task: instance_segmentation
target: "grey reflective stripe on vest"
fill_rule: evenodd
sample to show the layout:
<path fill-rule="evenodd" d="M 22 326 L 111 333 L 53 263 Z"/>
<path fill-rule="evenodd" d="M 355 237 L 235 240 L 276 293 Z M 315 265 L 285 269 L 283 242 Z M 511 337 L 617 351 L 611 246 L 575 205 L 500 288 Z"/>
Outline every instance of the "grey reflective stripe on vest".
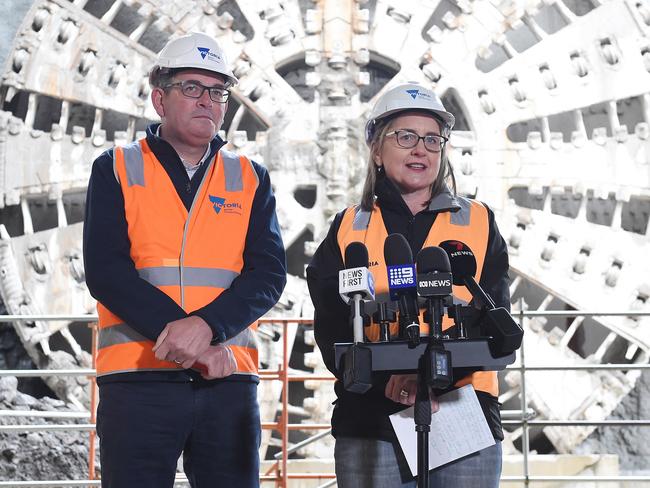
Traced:
<path fill-rule="evenodd" d="M 469 304 L 470 303 L 460 298 L 455 295 L 452 295 L 453 304 L 457 304 L 465 306 Z"/>
<path fill-rule="evenodd" d="M 183 286 L 205 286 L 221 288 L 230 288 L 232 281 L 240 274 L 230 270 L 217 268 L 205 268 L 187 267 L 183 269 Z M 146 281 L 155 286 L 180 286 L 181 282 L 180 275 L 180 271 L 178 267 L 150 267 L 139 269 L 138 272 L 139 276 Z"/>
<path fill-rule="evenodd" d="M 228 151 L 222 150 L 220 152 L 223 159 L 226 191 L 230 192 L 241 191 L 243 190 L 242 168 L 241 167 L 239 155 Z"/>
<path fill-rule="evenodd" d="M 257 349 L 257 343 L 256 338 L 254 332 L 250 328 L 246 328 L 234 337 L 229 339 L 222 344 L 232 346 L 237 346 L 254 349 Z"/>
<path fill-rule="evenodd" d="M 119 344 L 134 342 L 140 342 L 149 340 L 138 332 L 126 324 L 122 324 L 115 325 L 113 326 L 99 329 L 98 334 L 98 349 L 100 349 Z"/>
<path fill-rule="evenodd" d="M 363 210 L 358 206 L 355 210 L 355 214 L 353 222 L 353 230 L 358 231 L 366 230 L 369 225 L 371 214 L 371 212 Z"/>
<path fill-rule="evenodd" d="M 458 210 L 460 207 L 457 197 L 452 194 L 451 190 L 447 186 L 443 190 L 434 197 L 433 197 L 428 206 L 428 210 L 433 211 L 439 212 L 444 211 L 449 211 L 453 212 Z"/>
<path fill-rule="evenodd" d="M 463 197 L 457 197 L 456 200 L 460 207 L 458 211 L 451 213 L 451 224 L 461 226 L 467 226 L 470 224 L 471 202 L 467 199 Z"/>
<path fill-rule="evenodd" d="M 100 329 L 98 333 L 98 349 L 100 349 L 115 345 L 136 342 L 141 342 L 150 340 L 145 337 L 126 324 L 119 324 L 117 325 Z M 239 346 L 253 349 L 257 349 L 257 343 L 254 332 L 249 328 L 247 328 L 224 343 L 224 345 L 235 346 Z"/>
<path fill-rule="evenodd" d="M 143 186 L 145 185 L 144 176 L 144 162 L 141 147 L 138 141 L 135 141 L 125 146 L 121 147 L 123 153 L 127 178 L 127 185 L 130 186 L 138 185 Z M 113 160 L 114 172 L 117 178 L 118 174 L 115 167 L 115 155 L 116 149 L 113 152 Z"/>

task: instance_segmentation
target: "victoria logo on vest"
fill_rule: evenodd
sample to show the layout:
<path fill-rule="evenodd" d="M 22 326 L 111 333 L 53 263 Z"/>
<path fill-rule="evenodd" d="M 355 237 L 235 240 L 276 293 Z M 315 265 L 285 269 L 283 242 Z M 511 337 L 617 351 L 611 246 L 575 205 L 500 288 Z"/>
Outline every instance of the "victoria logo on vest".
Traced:
<path fill-rule="evenodd" d="M 242 211 L 242 207 L 241 203 L 235 202 L 226 202 L 226 199 L 218 196 L 209 195 L 209 199 L 213 206 L 213 208 L 218 215 L 222 210 L 226 213 L 241 215 Z"/>

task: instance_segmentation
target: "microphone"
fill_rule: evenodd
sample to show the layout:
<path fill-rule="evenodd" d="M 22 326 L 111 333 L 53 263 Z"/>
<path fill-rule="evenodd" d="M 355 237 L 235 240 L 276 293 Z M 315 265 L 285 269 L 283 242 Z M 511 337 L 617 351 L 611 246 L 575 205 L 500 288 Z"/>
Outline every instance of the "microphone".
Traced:
<path fill-rule="evenodd" d="M 339 293 L 344 302 L 347 304 L 352 300 L 351 311 L 351 319 L 353 328 L 354 342 L 363 342 L 363 300 L 374 300 L 374 279 L 372 274 L 368 269 L 368 252 L 366 246 L 360 242 L 352 242 L 345 248 L 345 269 L 339 271 Z"/>
<path fill-rule="evenodd" d="M 384 244 L 384 256 L 387 268 L 390 299 L 398 301 L 399 315 L 399 326 L 402 337 L 408 338 L 410 348 L 414 348 L 419 344 L 420 338 L 419 310 L 417 302 L 417 291 L 415 279 L 415 267 L 413 263 L 412 250 L 403 235 L 395 233 L 388 236 Z"/>
<path fill-rule="evenodd" d="M 442 322 L 444 314 L 444 300 L 451 296 L 452 290 L 452 281 L 451 268 L 448 257 L 444 250 L 434 246 L 421 249 L 417 257 L 417 287 L 419 295 L 426 298 L 426 309 L 423 317 L 429 325 L 431 337 L 428 348 L 429 358 L 427 362 L 427 372 L 429 385 L 434 388 L 447 388 L 453 381 L 451 353 L 443 348 L 442 341 Z"/>
<path fill-rule="evenodd" d="M 492 351 L 500 356 L 510 354 L 520 347 L 523 337 L 523 331 L 505 308 L 496 306 L 493 300 L 480 286 L 474 278 L 477 267 L 476 259 L 471 249 L 463 242 L 450 240 L 442 242 L 440 246 L 448 255 L 453 275 L 453 285 L 466 285 L 472 296 L 482 307 L 486 312 L 483 324 L 487 332 L 493 339 L 490 343 Z"/>
<path fill-rule="evenodd" d="M 487 308 L 494 309 L 495 305 L 491 297 L 489 297 L 474 279 L 477 269 L 477 263 L 473 252 L 464 242 L 450 240 L 440 243 L 440 247 L 445 251 L 448 256 L 451 267 L 453 271 L 453 284 L 459 286 L 466 286 L 476 301 L 482 306 Z"/>
<path fill-rule="evenodd" d="M 451 266 L 447 255 L 444 250 L 436 246 L 422 248 L 418 254 L 416 262 L 417 266 L 417 290 L 419 295 L 427 299 L 427 309 L 425 313 L 425 321 L 430 324 L 430 333 L 436 338 L 441 338 L 442 334 L 442 319 L 444 315 L 444 305 L 443 300 L 452 294 L 452 281 Z"/>

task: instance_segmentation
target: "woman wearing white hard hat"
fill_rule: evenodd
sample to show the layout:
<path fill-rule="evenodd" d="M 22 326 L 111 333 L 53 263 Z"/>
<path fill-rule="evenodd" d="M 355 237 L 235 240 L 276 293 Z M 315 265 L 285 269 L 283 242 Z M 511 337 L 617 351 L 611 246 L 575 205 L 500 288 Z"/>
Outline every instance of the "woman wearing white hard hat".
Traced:
<path fill-rule="evenodd" d="M 337 214 L 324 241 L 320 245 L 307 269 L 307 279 L 315 310 L 314 323 L 316 340 L 328 368 L 342 381 L 342 372 L 336 368 L 333 344 L 353 342 L 353 332 L 349 322 L 350 308 L 339 298 L 338 273 L 344 267 L 345 250 L 350 243 L 363 242 L 368 250 L 368 262 L 375 281 L 375 300 L 389 302 L 384 243 L 389 234 L 401 234 L 408 242 L 414 256 L 424 247 L 436 246 L 447 240 L 463 241 L 473 250 L 477 261 L 476 280 L 498 305 L 509 308 L 507 247 L 497 228 L 492 211 L 482 203 L 456 195 L 454 174 L 447 156 L 447 143 L 456 118 L 444 108 L 437 95 L 424 85 L 409 83 L 393 87 L 378 98 L 365 127 L 365 139 L 370 150 L 364 188 L 360 203 Z M 335 455 L 337 480 L 339 488 L 370 488 L 415 487 L 416 483 L 394 433 L 388 416 L 414 404 L 417 384 L 415 375 L 374 373 L 370 390 L 362 394 L 347 391 L 340 380 L 334 385 L 337 397 L 332 420 L 333 434 L 336 439 Z M 497 488 L 501 470 L 501 444 L 503 434 L 500 421 L 496 372 L 463 373 L 455 370 L 453 389 L 470 383 L 477 395 L 485 419 L 495 441 L 493 445 L 430 471 L 429 479 L 431 487 L 476 488 Z M 363 330 L 367 341 L 383 340 L 379 326 L 374 321 Z M 472 299 L 462 287 L 454 287 L 453 295 L 466 302 Z M 446 334 L 456 334 L 453 324 L 445 321 L 443 328 Z M 438 410 L 437 396 L 442 391 L 433 391 L 432 410 Z M 400 332 L 394 323 L 389 332 L 392 339 Z M 374 303 L 365 310 L 372 315 Z M 435 439 L 436 431 L 429 435 Z"/>

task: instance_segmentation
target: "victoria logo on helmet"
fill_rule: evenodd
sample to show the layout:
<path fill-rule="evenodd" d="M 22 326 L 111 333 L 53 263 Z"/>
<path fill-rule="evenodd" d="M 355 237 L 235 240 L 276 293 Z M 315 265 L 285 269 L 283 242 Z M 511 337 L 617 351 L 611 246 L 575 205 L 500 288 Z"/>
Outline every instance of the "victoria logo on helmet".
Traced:
<path fill-rule="evenodd" d="M 218 62 L 221 61 L 221 56 L 213 52 L 210 52 L 210 48 L 204 47 L 197 47 L 197 51 L 198 49 L 200 56 L 205 60 L 207 56 L 209 61 L 210 60 Z"/>
<path fill-rule="evenodd" d="M 430 99 L 431 97 L 430 95 L 425 92 L 422 92 L 418 89 L 409 89 L 411 90 L 406 90 L 406 94 L 407 92 L 411 97 L 414 100 L 419 97 L 421 98 Z"/>
<path fill-rule="evenodd" d="M 412 90 L 406 90 L 407 93 L 414 99 L 416 99 L 417 95 L 418 95 L 419 91 L 418 89 L 414 89 Z"/>

